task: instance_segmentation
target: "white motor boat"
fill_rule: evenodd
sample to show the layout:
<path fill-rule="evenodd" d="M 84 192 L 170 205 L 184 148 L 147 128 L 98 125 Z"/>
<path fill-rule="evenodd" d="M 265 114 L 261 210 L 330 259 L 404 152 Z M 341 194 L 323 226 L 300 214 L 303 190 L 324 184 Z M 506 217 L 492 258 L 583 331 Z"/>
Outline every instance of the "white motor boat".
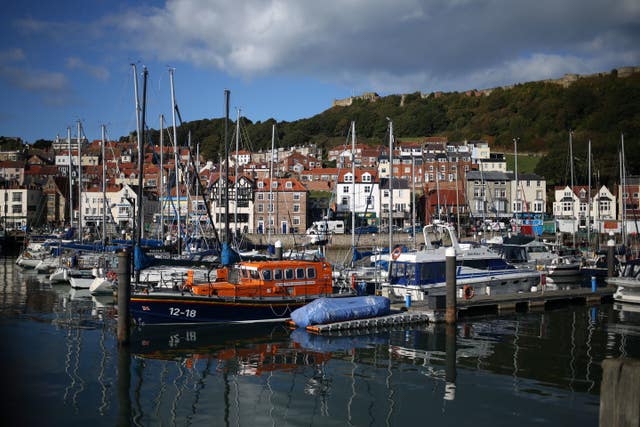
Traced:
<path fill-rule="evenodd" d="M 626 263 L 622 271 L 622 276 L 612 277 L 605 280 L 608 284 L 617 286 L 616 292 L 613 294 L 614 301 L 640 304 L 640 260 L 634 260 Z"/>
<path fill-rule="evenodd" d="M 424 300 L 429 296 L 445 295 L 446 291 L 446 259 L 447 251 L 452 249 L 456 256 L 457 267 L 456 271 L 457 293 L 458 298 L 470 299 L 477 295 L 491 295 L 524 292 L 530 292 L 541 283 L 541 273 L 535 269 L 516 268 L 508 264 L 501 255 L 484 246 L 458 242 L 453 228 L 447 224 L 431 224 L 423 228 L 425 248 L 415 252 L 401 252 L 398 247 L 392 252 L 388 279 L 381 287 L 383 296 L 394 297 L 410 297 L 415 300 Z"/>

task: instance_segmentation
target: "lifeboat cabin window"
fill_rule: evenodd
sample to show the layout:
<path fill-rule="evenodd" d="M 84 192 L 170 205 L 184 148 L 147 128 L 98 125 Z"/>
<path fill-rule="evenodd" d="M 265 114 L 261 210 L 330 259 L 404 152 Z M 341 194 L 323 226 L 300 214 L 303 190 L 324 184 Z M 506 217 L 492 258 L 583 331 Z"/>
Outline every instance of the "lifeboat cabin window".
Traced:
<path fill-rule="evenodd" d="M 260 279 L 259 272 L 256 270 L 250 270 L 250 273 L 251 279 L 258 280 Z"/>
<path fill-rule="evenodd" d="M 307 270 L 307 278 L 312 279 L 316 278 L 316 273 L 315 268 L 311 267 L 308 267 Z"/>
<path fill-rule="evenodd" d="M 278 269 L 274 269 L 274 280 L 282 280 L 283 278 L 283 276 L 282 269 L 276 268 Z"/>
<path fill-rule="evenodd" d="M 305 277 L 305 269 L 302 267 L 298 267 L 300 268 L 296 268 L 296 279 L 304 279 Z"/>
<path fill-rule="evenodd" d="M 271 270 L 263 270 L 262 272 L 263 280 L 267 281 L 271 281 L 272 279 L 272 274 Z"/>
<path fill-rule="evenodd" d="M 293 268 L 289 268 L 285 269 L 285 279 L 288 280 L 293 280 L 294 278 L 294 272 Z"/>

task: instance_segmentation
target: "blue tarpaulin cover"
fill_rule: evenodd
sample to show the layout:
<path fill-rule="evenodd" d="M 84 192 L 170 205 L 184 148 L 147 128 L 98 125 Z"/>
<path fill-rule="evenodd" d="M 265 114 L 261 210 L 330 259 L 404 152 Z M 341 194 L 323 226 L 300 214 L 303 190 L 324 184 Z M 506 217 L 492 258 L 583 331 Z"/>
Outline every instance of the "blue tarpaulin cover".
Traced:
<path fill-rule="evenodd" d="M 306 327 L 310 325 L 331 323 L 352 320 L 388 315 L 390 312 L 390 302 L 388 298 L 380 296 L 361 296 L 357 297 L 322 298 L 315 300 L 308 304 L 291 312 L 291 318 L 298 327 Z"/>

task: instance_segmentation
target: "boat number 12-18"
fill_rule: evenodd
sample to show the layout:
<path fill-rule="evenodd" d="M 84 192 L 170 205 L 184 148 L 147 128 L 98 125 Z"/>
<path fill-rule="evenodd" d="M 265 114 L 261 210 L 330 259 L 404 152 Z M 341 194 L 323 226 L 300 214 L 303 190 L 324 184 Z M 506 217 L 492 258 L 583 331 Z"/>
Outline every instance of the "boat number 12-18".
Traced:
<path fill-rule="evenodd" d="M 169 307 L 169 312 L 171 316 L 183 316 L 191 318 L 195 318 L 196 316 L 196 310 L 194 309 L 190 309 L 180 310 L 179 308 Z"/>

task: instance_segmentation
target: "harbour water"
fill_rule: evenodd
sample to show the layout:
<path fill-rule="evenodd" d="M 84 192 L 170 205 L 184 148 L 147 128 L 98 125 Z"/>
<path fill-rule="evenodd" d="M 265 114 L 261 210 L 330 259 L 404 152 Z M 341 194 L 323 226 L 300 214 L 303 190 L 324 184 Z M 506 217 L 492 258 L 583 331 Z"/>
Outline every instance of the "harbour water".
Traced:
<path fill-rule="evenodd" d="M 472 425 L 476 426 L 527 425 L 598 426 L 602 378 L 601 362 L 608 358 L 640 358 L 640 308 L 610 304 L 593 307 L 578 305 L 537 312 L 466 319 L 454 326 L 426 325 L 319 336 L 277 325 L 210 327 L 135 328 L 129 348 L 118 348 L 115 335 L 115 309 L 110 298 L 95 299 L 86 293 L 73 292 L 68 285 L 49 285 L 43 277 L 16 267 L 13 258 L 0 258 L 0 328 L 2 339 L 3 424 L 25 426 L 112 425 L 231 425 L 235 426 L 288 425 L 374 425 Z"/>

